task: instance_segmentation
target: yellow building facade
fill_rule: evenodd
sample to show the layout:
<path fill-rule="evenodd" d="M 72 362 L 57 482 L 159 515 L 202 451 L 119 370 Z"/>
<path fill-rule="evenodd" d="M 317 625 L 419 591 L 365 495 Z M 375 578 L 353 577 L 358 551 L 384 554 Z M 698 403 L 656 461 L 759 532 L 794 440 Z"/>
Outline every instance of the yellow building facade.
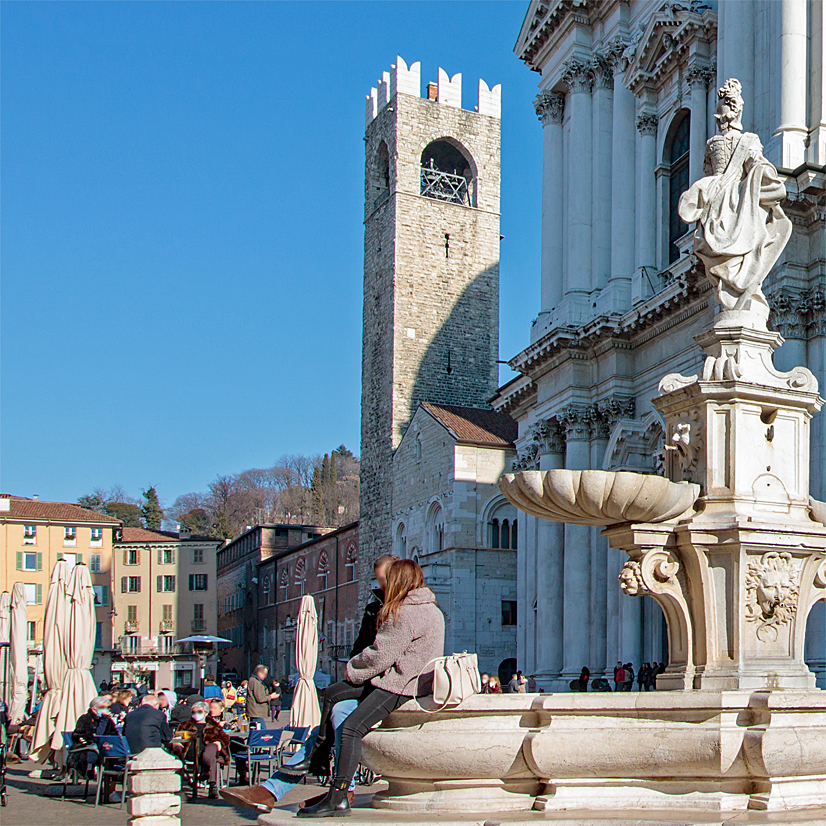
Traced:
<path fill-rule="evenodd" d="M 114 517 L 86 509 L 74 504 L 0 495 L 0 591 L 11 591 L 15 582 L 23 582 L 27 595 L 28 636 L 30 651 L 42 645 L 45 608 L 52 569 L 59 559 L 65 559 L 73 565 L 83 563 L 89 568 L 96 597 L 96 659 L 106 660 L 113 646 L 112 623 L 112 551 L 115 532 L 120 532 L 121 522 Z"/>

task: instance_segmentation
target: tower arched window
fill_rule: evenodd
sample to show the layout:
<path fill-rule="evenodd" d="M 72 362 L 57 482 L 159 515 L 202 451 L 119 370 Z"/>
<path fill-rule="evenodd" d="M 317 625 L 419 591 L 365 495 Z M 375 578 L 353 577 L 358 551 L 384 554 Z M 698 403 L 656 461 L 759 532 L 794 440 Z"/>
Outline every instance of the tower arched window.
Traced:
<path fill-rule="evenodd" d="M 394 541 L 394 553 L 402 559 L 407 559 L 407 537 L 405 523 L 399 523 L 396 529 Z"/>
<path fill-rule="evenodd" d="M 690 128 L 690 113 L 686 110 L 677 115 L 670 131 L 671 135 L 667 151 L 667 156 L 670 164 L 669 183 L 669 207 L 668 211 L 669 225 L 669 232 L 668 263 L 671 264 L 679 258 L 679 251 L 675 242 L 687 231 L 688 227 L 679 216 L 677 209 L 679 198 L 689 188 L 689 150 Z"/>
<path fill-rule="evenodd" d="M 444 511 L 439 503 L 435 502 L 431 506 L 428 512 L 427 523 L 427 553 L 435 553 L 444 549 Z"/>
<path fill-rule="evenodd" d="M 375 209 L 388 198 L 390 190 L 390 168 L 388 147 L 385 142 L 381 141 L 377 149 L 369 171 L 369 191 L 368 196 Z"/>
<path fill-rule="evenodd" d="M 488 547 L 496 549 L 513 550 L 517 549 L 517 522 L 516 509 L 506 501 L 501 501 L 490 509 L 487 519 L 487 539 Z"/>
<path fill-rule="evenodd" d="M 476 206 L 476 183 L 472 165 L 467 155 L 453 142 L 446 139 L 440 139 L 430 143 L 424 150 L 421 157 L 421 194 L 427 197 L 471 207 Z"/>

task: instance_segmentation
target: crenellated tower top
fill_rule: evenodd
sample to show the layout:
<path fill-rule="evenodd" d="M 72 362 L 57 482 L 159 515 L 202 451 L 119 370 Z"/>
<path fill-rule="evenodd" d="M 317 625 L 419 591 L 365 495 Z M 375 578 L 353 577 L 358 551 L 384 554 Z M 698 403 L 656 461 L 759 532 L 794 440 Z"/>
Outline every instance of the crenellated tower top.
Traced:
<path fill-rule="evenodd" d="M 380 111 L 399 93 L 421 97 L 421 65 L 418 61 L 409 65 L 398 55 L 389 72 L 383 72 L 381 77 L 366 97 L 366 125 L 370 124 Z M 462 74 L 458 73 L 451 78 L 443 69 L 438 68 L 437 83 L 428 83 L 426 99 L 445 105 L 461 109 L 462 89 Z M 477 113 L 499 119 L 501 115 L 501 85 L 497 84 L 491 88 L 481 78 L 478 83 Z"/>

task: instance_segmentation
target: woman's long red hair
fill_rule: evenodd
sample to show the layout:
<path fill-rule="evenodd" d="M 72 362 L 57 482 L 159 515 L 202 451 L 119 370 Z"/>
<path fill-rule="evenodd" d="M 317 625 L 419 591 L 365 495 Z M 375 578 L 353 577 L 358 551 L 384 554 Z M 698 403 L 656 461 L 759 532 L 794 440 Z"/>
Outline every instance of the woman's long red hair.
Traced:
<path fill-rule="evenodd" d="M 411 591 L 423 587 L 425 582 L 422 570 L 416 561 L 406 559 L 392 562 L 386 571 L 387 583 L 385 590 L 385 601 L 378 615 L 378 625 L 380 626 L 391 617 L 395 621 L 398 616 L 402 603 Z"/>

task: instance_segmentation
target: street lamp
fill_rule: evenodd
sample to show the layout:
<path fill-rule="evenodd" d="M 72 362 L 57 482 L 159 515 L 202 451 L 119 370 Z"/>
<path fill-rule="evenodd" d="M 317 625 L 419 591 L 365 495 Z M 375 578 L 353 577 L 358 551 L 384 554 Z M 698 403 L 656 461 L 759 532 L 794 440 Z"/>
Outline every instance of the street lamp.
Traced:
<path fill-rule="evenodd" d="M 191 643 L 193 651 L 196 657 L 200 672 L 200 693 L 203 697 L 206 661 L 208 657 L 213 651 L 213 646 L 218 643 L 225 642 L 231 642 L 230 640 L 214 636 L 204 635 L 194 635 L 176 641 L 180 644 L 185 643 Z"/>

